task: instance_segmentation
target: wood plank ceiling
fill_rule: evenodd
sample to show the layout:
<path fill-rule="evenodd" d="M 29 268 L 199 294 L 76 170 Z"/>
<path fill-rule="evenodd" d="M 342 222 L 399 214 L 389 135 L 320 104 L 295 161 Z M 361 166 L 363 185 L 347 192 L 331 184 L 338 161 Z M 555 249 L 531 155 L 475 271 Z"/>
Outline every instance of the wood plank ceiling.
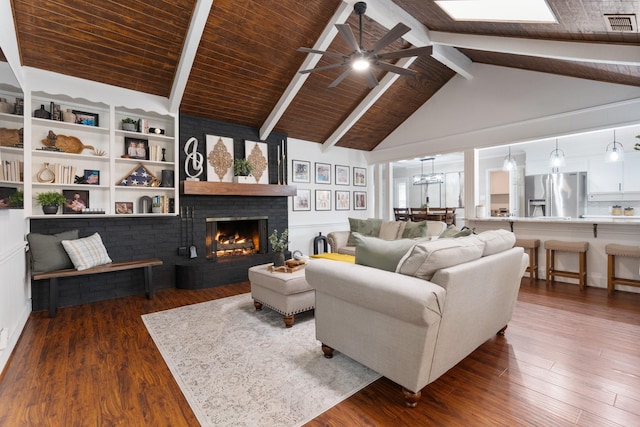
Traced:
<path fill-rule="evenodd" d="M 42 69 L 169 98 L 177 76 L 183 47 L 187 43 L 196 0 L 104 0 L 98 3 L 79 0 L 13 0 L 13 8 L 21 65 Z M 180 112 L 260 128 L 264 124 L 308 55 L 295 51 L 299 46 L 312 47 L 341 5 L 341 0 L 214 0 L 180 102 Z M 525 24 L 452 21 L 432 0 L 371 0 L 371 2 L 412 16 L 440 40 L 451 34 L 469 36 L 498 36 L 504 38 L 579 42 L 612 46 L 640 46 L 640 33 L 607 32 L 603 17 L 605 13 L 638 13 L 638 1 L 547 0 L 559 24 Z M 321 143 L 326 141 L 370 92 L 365 81 L 352 74 L 334 89 L 327 87 L 341 71 L 335 69 L 317 73 L 311 73 L 273 128 L 295 138 Z M 367 150 L 374 148 L 454 76 L 455 72 L 430 56 L 422 56 L 409 67 L 419 73 L 414 77 L 400 77 L 337 142 L 338 146 Z M 632 65 L 622 63 L 553 59 L 525 52 L 502 52 L 489 44 L 452 46 L 474 62 L 524 69 L 640 87 L 640 70 L 637 57 Z M 372 46 L 388 29 L 366 16 L 363 20 L 363 46 Z M 350 52 L 339 35 L 326 50 L 341 53 Z M 387 50 L 410 47 L 405 40 L 396 40 Z M 358 18 L 351 12 L 346 22 L 357 32 Z M 332 58 L 321 58 L 318 66 L 330 63 Z"/>

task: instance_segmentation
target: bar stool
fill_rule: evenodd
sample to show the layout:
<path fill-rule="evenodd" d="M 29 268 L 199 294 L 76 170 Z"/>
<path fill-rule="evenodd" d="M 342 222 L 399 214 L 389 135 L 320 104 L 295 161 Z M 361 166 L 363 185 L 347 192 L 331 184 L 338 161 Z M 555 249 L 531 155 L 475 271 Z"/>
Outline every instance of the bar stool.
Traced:
<path fill-rule="evenodd" d="M 525 271 L 529 273 L 530 283 L 532 284 L 539 278 L 538 267 L 539 269 L 538 252 L 538 248 L 540 245 L 540 239 L 523 239 L 517 238 L 514 246 L 521 247 L 529 250 L 529 265 Z"/>
<path fill-rule="evenodd" d="M 549 285 L 550 281 L 554 281 L 555 276 L 574 278 L 579 280 L 579 287 L 581 291 L 585 289 L 587 278 L 587 260 L 586 253 L 590 243 L 582 241 L 573 242 L 554 240 L 549 240 L 544 242 L 546 253 L 546 284 Z M 555 251 L 579 253 L 579 272 L 560 270 L 555 270 Z"/>
<path fill-rule="evenodd" d="M 616 256 L 640 258 L 640 246 L 632 246 L 616 244 L 607 244 L 605 247 L 605 252 L 608 256 L 608 277 L 607 284 L 608 294 L 611 295 L 615 290 L 615 284 L 629 286 L 640 287 L 640 280 L 615 277 L 615 258 Z"/>

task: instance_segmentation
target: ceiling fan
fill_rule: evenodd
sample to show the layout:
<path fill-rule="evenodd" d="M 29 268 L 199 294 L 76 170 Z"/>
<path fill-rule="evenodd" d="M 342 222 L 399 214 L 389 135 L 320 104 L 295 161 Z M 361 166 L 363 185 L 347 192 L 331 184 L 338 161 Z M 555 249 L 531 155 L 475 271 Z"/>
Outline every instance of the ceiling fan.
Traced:
<path fill-rule="evenodd" d="M 320 54 L 338 58 L 342 61 L 336 63 L 305 70 L 298 71 L 303 74 L 341 67 L 348 67 L 328 87 L 335 87 L 353 70 L 365 72 L 369 88 L 373 88 L 378 85 L 378 81 L 371 68 L 377 68 L 382 70 L 399 74 L 412 76 L 416 74 L 415 71 L 400 67 L 384 61 L 385 60 L 424 55 L 430 52 L 431 46 L 406 49 L 383 53 L 378 53 L 391 43 L 410 31 L 409 27 L 400 22 L 375 43 L 371 49 L 364 49 L 362 45 L 362 19 L 367 7 L 366 2 L 356 2 L 354 6 L 354 12 L 359 18 L 359 43 L 355 36 L 349 24 L 335 24 L 338 32 L 353 51 L 348 54 L 343 54 L 302 47 L 296 50 L 303 52 Z"/>

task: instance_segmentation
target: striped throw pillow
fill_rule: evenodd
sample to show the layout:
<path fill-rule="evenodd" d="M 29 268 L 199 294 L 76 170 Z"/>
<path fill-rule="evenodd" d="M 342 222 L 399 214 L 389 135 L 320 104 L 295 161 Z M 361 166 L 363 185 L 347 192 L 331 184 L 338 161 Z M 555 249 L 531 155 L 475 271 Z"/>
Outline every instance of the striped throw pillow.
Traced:
<path fill-rule="evenodd" d="M 61 242 L 64 248 L 76 269 L 80 271 L 88 269 L 92 267 L 112 262 L 101 239 L 100 235 L 96 232 L 91 236 L 74 240 L 62 240 Z"/>

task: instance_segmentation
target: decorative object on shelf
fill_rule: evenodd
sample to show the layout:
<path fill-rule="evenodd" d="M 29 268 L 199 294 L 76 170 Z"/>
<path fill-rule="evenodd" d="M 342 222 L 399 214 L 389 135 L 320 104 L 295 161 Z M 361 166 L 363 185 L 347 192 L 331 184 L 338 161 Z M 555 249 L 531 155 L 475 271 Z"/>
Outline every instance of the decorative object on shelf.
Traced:
<path fill-rule="evenodd" d="M 124 148 L 125 154 L 121 157 L 136 159 L 145 160 L 149 160 L 149 143 L 147 139 L 139 139 L 135 138 L 125 137 L 124 140 Z"/>
<path fill-rule="evenodd" d="M 167 187 L 169 188 L 174 187 L 174 171 L 172 170 L 162 170 L 161 173 L 161 182 L 160 186 L 163 187 Z"/>
<path fill-rule="evenodd" d="M 83 177 L 84 179 L 84 184 L 95 185 L 99 185 L 100 183 L 100 171 L 98 170 L 86 170 L 85 168 Z"/>
<path fill-rule="evenodd" d="M 133 202 L 115 202 L 115 214 L 133 214 Z"/>
<path fill-rule="evenodd" d="M 633 216 L 635 212 L 634 208 L 632 207 L 628 207 L 624 208 L 624 215 L 627 216 Z"/>
<path fill-rule="evenodd" d="M 76 117 L 75 123 L 84 125 L 98 127 L 99 125 L 99 114 L 87 112 L 76 110 L 72 110 Z"/>
<path fill-rule="evenodd" d="M 255 183 L 262 184 L 269 184 L 268 167 L 268 147 L 266 143 L 262 143 L 251 141 L 245 141 L 245 153 L 249 153 L 246 157 L 252 166 L 252 174 L 255 180 Z"/>
<path fill-rule="evenodd" d="M 231 138 L 210 135 L 206 135 L 207 169 L 207 181 L 215 181 L 217 176 L 218 182 L 229 182 L 233 181 L 233 177 L 232 166 L 234 165 L 233 154 L 233 139 Z"/>
<path fill-rule="evenodd" d="M 617 216 L 623 215 L 622 214 L 622 206 L 620 205 L 613 205 L 612 208 L 612 212 L 611 210 L 612 215 Z"/>
<path fill-rule="evenodd" d="M 233 161 L 234 182 L 239 183 L 252 183 L 256 181 L 252 178 L 253 166 L 247 159 L 239 158 Z"/>
<path fill-rule="evenodd" d="M 20 209 L 22 209 L 24 205 L 24 192 L 21 190 L 17 190 L 16 188 L 16 191 L 7 198 L 8 202 L 9 208 Z M 626 215 L 626 211 L 625 209 L 625 213 Z M 633 215 L 633 213 L 630 214 Z"/>
<path fill-rule="evenodd" d="M 55 214 L 59 211 L 59 206 L 64 206 L 66 201 L 65 197 L 62 193 L 51 191 L 37 194 L 36 199 L 37 203 L 41 206 L 44 214 Z"/>
<path fill-rule="evenodd" d="M 151 133 L 159 135 L 163 135 L 165 134 L 165 130 L 163 129 L 153 127 L 149 127 L 148 129 L 148 133 Z"/>
<path fill-rule="evenodd" d="M 57 135 L 50 129 L 46 138 L 41 140 L 42 144 L 46 147 L 54 147 L 65 152 L 70 153 L 77 154 L 81 153 L 85 149 L 89 149 L 96 150 L 93 146 L 88 145 L 84 145 L 77 137 L 71 136 L 61 135 Z"/>
<path fill-rule="evenodd" d="M 24 99 L 22 98 L 16 98 L 14 112 L 14 114 L 22 116 L 24 113 Z"/>
<path fill-rule="evenodd" d="M 105 150 L 97 149 L 94 148 L 93 153 L 96 156 L 101 157 L 106 155 L 106 151 Z"/>
<path fill-rule="evenodd" d="M 22 128 L 18 129 L 0 128 L 0 146 L 10 147 L 13 146 L 17 146 L 22 144 Z"/>
<path fill-rule="evenodd" d="M 162 162 L 166 162 L 166 148 L 162 148 L 161 150 L 162 154 L 161 160 Z"/>
<path fill-rule="evenodd" d="M 150 171 L 141 163 L 134 168 L 126 175 L 115 184 L 121 186 L 148 187 L 156 187 L 160 186 L 160 180 Z"/>
<path fill-rule="evenodd" d="M 285 229 L 279 237 L 277 229 L 274 229 L 273 233 L 269 237 L 269 241 L 272 247 L 274 254 L 274 267 L 279 267 L 284 265 L 284 251 L 286 251 L 288 247 L 289 242 L 288 237 L 288 229 Z"/>
<path fill-rule="evenodd" d="M 76 116 L 73 112 L 72 109 L 67 109 L 63 114 L 63 120 L 64 122 L 75 123 L 76 121 Z"/>
<path fill-rule="evenodd" d="M 162 213 L 162 205 L 161 207 L 160 203 L 154 203 L 156 202 L 152 203 L 152 213 Z"/>
<path fill-rule="evenodd" d="M 187 140 L 183 149 L 186 155 L 184 169 L 187 176 L 186 180 L 194 181 L 198 181 L 200 180 L 199 176 L 203 173 L 203 155 L 197 151 L 198 145 L 198 141 L 196 137 L 192 137 Z"/>
<path fill-rule="evenodd" d="M 152 198 L 149 196 L 143 196 L 138 199 L 138 212 L 144 214 L 149 213 L 151 212 L 152 202 Z"/>
<path fill-rule="evenodd" d="M 55 178 L 55 174 L 53 170 L 50 168 L 50 164 L 47 162 L 45 162 L 40 170 L 36 175 L 36 178 L 38 182 L 43 183 L 50 183 L 54 182 Z"/>
<path fill-rule="evenodd" d="M 78 214 L 83 213 L 83 211 L 90 208 L 89 203 L 89 191 L 81 190 L 63 190 L 62 193 L 65 199 L 65 203 L 63 207 L 63 213 L 68 214 Z"/>
<path fill-rule="evenodd" d="M 8 102 L 7 102 L 6 98 L 0 98 L 0 113 L 10 114 L 14 112 L 14 106 Z"/>
<path fill-rule="evenodd" d="M 0 187 L 0 209 L 15 208 L 23 208 L 23 203 L 24 193 L 16 188 L 12 187 Z"/>
<path fill-rule="evenodd" d="M 41 104 L 41 107 L 38 109 L 34 111 L 34 117 L 37 118 L 46 119 L 50 119 L 51 116 L 49 112 L 44 108 L 44 104 Z"/>
<path fill-rule="evenodd" d="M 122 119 L 122 130 L 135 132 L 137 129 L 138 125 L 138 121 L 130 118 L 124 118 L 126 119 Z"/>
<path fill-rule="evenodd" d="M 62 120 L 62 115 L 60 107 L 60 105 L 53 102 L 50 103 L 50 108 L 51 120 L 60 121 Z"/>
<path fill-rule="evenodd" d="M 616 162 L 620 162 L 624 160 L 624 149 L 621 143 L 616 141 L 616 132 L 614 128 L 614 135 L 613 142 L 609 143 L 606 148 L 605 153 L 605 162 L 609 163 Z"/>

